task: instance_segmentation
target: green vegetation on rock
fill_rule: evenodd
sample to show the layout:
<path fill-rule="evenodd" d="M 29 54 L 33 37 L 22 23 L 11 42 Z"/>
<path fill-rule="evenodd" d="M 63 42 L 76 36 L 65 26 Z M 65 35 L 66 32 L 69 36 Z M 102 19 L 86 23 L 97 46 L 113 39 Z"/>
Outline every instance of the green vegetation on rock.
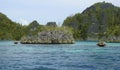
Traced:
<path fill-rule="evenodd" d="M 105 39 L 109 41 L 113 39 L 114 37 L 115 41 L 117 39 L 119 39 L 119 43 L 120 41 L 120 20 L 119 22 L 120 16 L 120 7 L 117 7 L 111 4 L 111 3 L 110 3 L 101 2 L 97 3 L 89 7 L 81 13 L 78 13 L 72 16 L 67 17 L 64 21 L 63 26 L 73 27 L 71 28 L 73 28 L 75 32 L 74 31 L 74 36 L 76 39 L 87 40 L 96 40 Z"/>
<path fill-rule="evenodd" d="M 22 28 L 23 29 L 22 25 L 19 24 L 12 21 L 5 15 L 1 13 L 0 14 L 0 40 L 12 40 L 10 39 L 15 40 L 19 40 L 23 34 L 22 30 L 23 32 Z"/>
<path fill-rule="evenodd" d="M 71 34 L 68 30 L 64 30 L 61 28 L 49 28 L 48 26 L 46 30 L 45 28 L 42 32 L 38 32 L 38 34 L 30 36 L 28 35 L 29 36 L 25 36 L 21 38 L 21 43 L 24 44 L 73 44 L 74 43 L 74 39 L 72 33 Z"/>
<path fill-rule="evenodd" d="M 19 40 L 24 36 L 32 36 L 36 35 L 41 32 L 44 31 L 65 31 L 69 33 L 67 34 L 73 34 L 73 37 L 77 40 L 105 40 L 109 42 L 120 42 L 120 7 L 117 7 L 113 5 L 110 3 L 103 2 L 99 2 L 89 7 L 81 13 L 77 13 L 74 15 L 67 17 L 64 21 L 61 27 L 58 27 L 56 23 L 57 22 L 49 22 L 45 25 L 41 25 L 35 20 L 28 25 L 24 26 L 18 23 L 14 22 L 11 20 L 5 15 L 1 13 L 0 14 L 0 40 Z"/>

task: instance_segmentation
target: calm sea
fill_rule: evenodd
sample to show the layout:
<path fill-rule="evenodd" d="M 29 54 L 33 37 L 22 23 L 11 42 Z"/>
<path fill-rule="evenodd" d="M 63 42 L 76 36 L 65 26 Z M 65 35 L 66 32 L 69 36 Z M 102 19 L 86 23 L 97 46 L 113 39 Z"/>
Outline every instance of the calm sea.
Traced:
<path fill-rule="evenodd" d="M 96 43 L 98 42 L 79 42 L 81 41 L 74 43 L 76 44 L 52 44 L 47 45 L 43 44 L 29 44 L 25 45 L 21 44 L 14 44 L 14 42 L 12 41 L 0 41 L 0 70 L 120 70 L 120 43 L 107 43 L 107 46 L 105 47 L 100 47 L 96 46 Z"/>

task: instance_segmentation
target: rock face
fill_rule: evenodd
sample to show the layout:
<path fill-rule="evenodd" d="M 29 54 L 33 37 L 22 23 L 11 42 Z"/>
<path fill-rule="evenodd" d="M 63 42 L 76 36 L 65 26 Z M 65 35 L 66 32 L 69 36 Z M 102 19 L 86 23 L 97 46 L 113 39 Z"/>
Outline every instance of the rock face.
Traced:
<path fill-rule="evenodd" d="M 52 30 L 54 31 L 43 31 L 39 33 L 37 34 L 39 35 L 34 36 L 30 36 L 24 37 L 21 39 L 21 43 L 24 44 L 73 44 L 74 43 L 74 39 L 72 34 L 67 32 Z"/>
<path fill-rule="evenodd" d="M 39 23 L 35 20 L 29 24 L 27 28 L 31 30 L 32 31 L 37 29 L 39 25 Z"/>
<path fill-rule="evenodd" d="M 110 36 L 112 37 L 108 37 L 107 40 L 106 38 L 107 42 L 120 42 L 120 36 L 116 37 L 114 36 Z"/>
<path fill-rule="evenodd" d="M 56 22 L 49 22 L 45 25 L 48 26 L 57 27 L 57 26 Z"/>

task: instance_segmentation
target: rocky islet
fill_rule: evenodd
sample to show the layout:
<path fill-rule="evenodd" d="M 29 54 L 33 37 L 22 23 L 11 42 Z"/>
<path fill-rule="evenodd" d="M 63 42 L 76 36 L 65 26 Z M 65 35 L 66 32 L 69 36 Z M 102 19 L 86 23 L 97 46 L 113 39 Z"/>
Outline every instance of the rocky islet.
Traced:
<path fill-rule="evenodd" d="M 21 43 L 24 44 L 73 44 L 74 43 L 74 39 L 72 33 L 67 32 L 58 30 L 53 30 L 51 31 L 44 31 L 40 32 L 36 35 L 34 36 L 25 36 L 21 38 Z"/>

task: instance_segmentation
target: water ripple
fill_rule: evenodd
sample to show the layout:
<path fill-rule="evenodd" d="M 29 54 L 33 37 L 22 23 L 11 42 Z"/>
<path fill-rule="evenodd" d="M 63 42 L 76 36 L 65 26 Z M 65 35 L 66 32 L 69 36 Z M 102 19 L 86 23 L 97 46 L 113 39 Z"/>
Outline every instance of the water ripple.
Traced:
<path fill-rule="evenodd" d="M 0 42 L 0 70 L 119 70 L 120 68 L 120 47 L 119 42 L 117 45 L 116 43 L 112 45 L 110 44 L 107 45 L 107 47 L 103 47 L 103 48 L 96 46 L 96 42 L 89 43 L 87 42 L 78 42 L 75 44 L 66 44 L 56 45 L 58 44 L 52 45 L 53 44 L 48 45 L 42 44 L 43 45 L 36 44 L 38 45 L 31 45 L 33 44 L 26 45 L 20 44 L 14 45 L 13 43 L 15 42 L 11 41 L 3 41 L 5 42 Z"/>

